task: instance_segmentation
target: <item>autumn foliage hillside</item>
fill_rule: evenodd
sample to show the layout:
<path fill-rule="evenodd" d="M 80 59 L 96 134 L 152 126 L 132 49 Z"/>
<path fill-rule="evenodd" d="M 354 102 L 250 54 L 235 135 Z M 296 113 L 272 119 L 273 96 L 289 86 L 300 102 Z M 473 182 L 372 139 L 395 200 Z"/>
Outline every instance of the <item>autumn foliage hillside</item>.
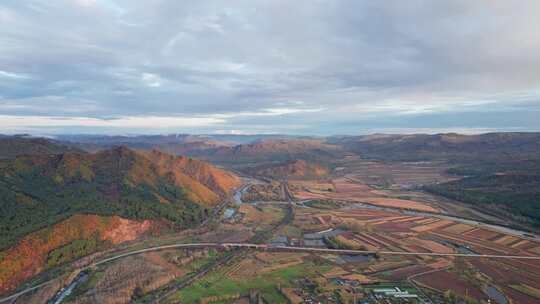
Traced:
<path fill-rule="evenodd" d="M 30 234 L 25 237 L 16 245 L 0 253 L 0 294 L 16 288 L 19 284 L 42 271 L 46 268 L 56 266 L 62 263 L 91 253 L 101 248 L 127 241 L 134 240 L 158 225 L 151 220 L 139 221 L 126 220 L 116 216 L 110 217 L 105 217 L 93 215 L 75 215 L 57 224 L 50 228 L 46 228 Z"/>
<path fill-rule="evenodd" d="M 211 191 L 219 195 L 225 194 L 239 185 L 239 180 L 235 175 L 219 169 L 203 161 L 187 157 L 179 157 L 170 155 L 156 150 L 151 150 L 153 151 L 143 154 L 149 159 L 156 164 L 158 170 L 162 175 L 171 173 L 175 174 L 180 173 L 191 179 L 195 180 L 205 186 Z M 198 194 L 205 196 L 204 192 Z"/>
<path fill-rule="evenodd" d="M 173 223 L 179 227 L 189 227 L 201 221 L 215 204 L 241 182 L 232 174 L 216 168 L 204 162 L 188 158 L 172 156 L 155 151 L 146 153 L 135 152 L 125 147 L 118 147 L 94 154 L 68 153 L 53 155 L 20 156 L 13 160 L 0 162 L 0 239 L 3 249 L 21 237 L 33 231 L 58 222 L 78 213 L 105 215 L 117 215 L 131 219 L 164 219 Z"/>
<path fill-rule="evenodd" d="M 135 239 L 153 228 L 166 224 L 167 227 L 186 228 L 198 224 L 209 215 L 211 209 L 241 183 L 238 177 L 202 161 L 189 158 L 173 156 L 156 151 L 146 152 L 135 152 L 123 146 L 93 154 L 79 153 L 48 154 L 19 156 L 14 159 L 0 162 L 0 294 L 13 289 L 19 284 L 47 268 L 58 266 L 121 242 Z"/>

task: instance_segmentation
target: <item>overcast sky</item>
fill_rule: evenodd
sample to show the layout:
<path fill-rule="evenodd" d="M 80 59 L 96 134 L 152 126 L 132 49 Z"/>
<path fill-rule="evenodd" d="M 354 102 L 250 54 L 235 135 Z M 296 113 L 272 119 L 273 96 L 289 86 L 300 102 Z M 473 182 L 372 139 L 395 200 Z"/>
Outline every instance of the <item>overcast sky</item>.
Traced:
<path fill-rule="evenodd" d="M 339 1 L 335 0 L 277 1 L 78 0 L 1 0 L 0 5 L 0 133 L 28 132 L 38 134 L 71 133 L 106 133 L 115 134 L 187 132 L 192 133 L 278 133 L 323 135 L 380 132 L 485 132 L 499 130 L 540 130 L 540 0 L 501 1 L 493 0 L 433 1 Z"/>

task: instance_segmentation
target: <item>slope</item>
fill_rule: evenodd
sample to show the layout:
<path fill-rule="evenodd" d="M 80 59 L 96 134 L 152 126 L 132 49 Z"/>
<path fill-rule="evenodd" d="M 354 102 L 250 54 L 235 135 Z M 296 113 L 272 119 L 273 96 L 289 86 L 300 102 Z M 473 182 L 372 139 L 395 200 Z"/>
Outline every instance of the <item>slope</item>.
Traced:
<path fill-rule="evenodd" d="M 298 178 L 302 179 L 319 178 L 329 175 L 329 170 L 326 168 L 317 164 L 312 163 L 301 160 L 295 159 L 297 160 L 292 160 L 275 164 L 270 164 L 266 165 L 258 166 L 250 170 L 251 174 L 275 178 L 280 178 L 291 179 Z"/>
<path fill-rule="evenodd" d="M 93 154 L 69 153 L 53 155 L 20 156 L 13 160 L 0 162 L 0 242 L 4 248 L 27 233 L 63 220 L 74 214 L 85 213 L 104 215 L 116 215 L 132 219 L 164 219 L 174 223 L 180 227 L 188 227 L 201 221 L 213 206 L 239 183 L 239 179 L 234 175 L 216 168 L 204 162 L 187 158 L 170 156 L 156 151 L 148 153 L 137 153 L 123 146 Z"/>

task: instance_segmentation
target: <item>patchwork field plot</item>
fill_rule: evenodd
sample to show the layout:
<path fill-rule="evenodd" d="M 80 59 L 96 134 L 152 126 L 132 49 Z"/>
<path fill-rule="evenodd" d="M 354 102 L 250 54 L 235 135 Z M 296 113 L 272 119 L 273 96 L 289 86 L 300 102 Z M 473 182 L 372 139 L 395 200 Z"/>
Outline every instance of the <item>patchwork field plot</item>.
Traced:
<path fill-rule="evenodd" d="M 296 208 L 293 225 L 305 232 L 314 233 L 337 229 L 345 230 L 334 238 L 346 247 L 360 247 L 369 250 L 391 250 L 417 252 L 450 253 L 460 252 L 467 253 L 514 255 L 534 255 L 539 245 L 534 242 L 500 232 L 431 216 L 422 216 L 404 215 L 398 212 L 358 208 L 353 205 L 345 205 L 340 209 Z M 502 283 L 497 287 L 507 293 L 503 286 L 510 284 L 540 288 L 540 263 L 533 261 L 506 260 L 488 263 L 477 259 L 467 260 L 467 268 L 489 281 L 470 282 L 471 272 L 467 275 L 461 271 L 464 267 L 455 265 L 457 259 L 451 258 L 414 257 L 395 259 L 382 257 L 365 264 L 358 264 L 355 269 L 361 269 L 361 273 L 371 280 L 389 279 L 394 280 L 405 280 L 411 277 L 427 288 L 443 292 L 448 289 L 453 289 L 459 296 L 487 300 L 484 290 L 489 282 L 493 284 Z M 507 297 L 517 302 L 526 298 L 531 304 L 531 295 L 524 293 L 535 289 L 519 289 L 508 291 Z M 349 267 L 342 266 L 334 269 L 327 274 L 332 277 L 345 277 Z"/>
<path fill-rule="evenodd" d="M 414 278 L 414 281 L 423 286 L 437 290 L 443 292 L 451 290 L 458 294 L 478 300 L 483 300 L 487 298 L 485 294 L 480 289 L 469 282 L 461 278 L 457 275 L 451 272 L 445 271 L 438 271 L 418 276 Z"/>
<path fill-rule="evenodd" d="M 504 235 L 494 231 L 479 228 L 468 232 L 465 235 L 476 238 L 486 240 L 496 239 L 504 236 Z"/>
<path fill-rule="evenodd" d="M 427 224 L 423 225 L 419 225 L 412 228 L 413 231 L 420 232 L 425 232 L 448 226 L 454 223 L 454 222 L 447 220 L 440 220 Z"/>
<path fill-rule="evenodd" d="M 461 224 L 456 224 L 445 228 L 444 231 L 455 234 L 461 234 L 470 231 L 474 229 L 474 227 L 466 224 L 463 224 L 459 223 Z"/>
<path fill-rule="evenodd" d="M 264 224 L 268 225 L 276 222 L 284 216 L 283 209 L 278 206 L 266 205 L 254 205 L 244 204 L 239 207 L 239 212 L 244 215 L 242 222 L 246 224 Z"/>
<path fill-rule="evenodd" d="M 315 200 L 325 199 L 346 201 L 353 202 L 361 202 L 384 207 L 415 210 L 429 212 L 439 212 L 439 209 L 432 206 L 427 203 L 422 202 L 385 196 L 381 191 L 372 188 L 366 184 L 362 184 L 349 178 L 338 178 L 330 181 L 332 182 L 324 181 L 319 182 L 313 181 L 291 182 L 291 188 L 296 199 L 302 200 L 317 199 Z"/>
<path fill-rule="evenodd" d="M 445 173 L 448 167 L 444 164 L 439 162 L 390 162 L 374 161 L 350 158 L 345 160 L 343 164 L 346 168 L 345 173 L 351 176 L 355 179 L 363 183 L 384 186 L 389 186 L 394 185 L 398 187 L 411 186 L 415 185 L 454 180 L 457 177 Z"/>
<path fill-rule="evenodd" d="M 409 238 L 407 241 L 420 247 L 425 249 L 425 250 L 429 252 L 440 253 L 451 253 L 455 252 L 455 250 L 447 246 L 441 244 L 434 241 L 421 239 L 417 238 Z"/>
<path fill-rule="evenodd" d="M 380 206 L 393 208 L 408 209 L 430 212 L 438 212 L 438 210 L 424 203 L 409 200 L 405 200 L 393 198 L 385 198 L 369 197 L 362 200 L 364 202 L 375 205 Z"/>

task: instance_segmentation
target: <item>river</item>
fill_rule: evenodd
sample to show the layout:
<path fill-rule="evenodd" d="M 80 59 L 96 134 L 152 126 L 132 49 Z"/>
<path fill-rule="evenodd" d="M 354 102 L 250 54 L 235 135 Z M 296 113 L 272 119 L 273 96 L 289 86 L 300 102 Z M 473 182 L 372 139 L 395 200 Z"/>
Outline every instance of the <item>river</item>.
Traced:
<path fill-rule="evenodd" d="M 77 285 L 87 280 L 88 276 L 88 274 L 87 273 L 83 271 L 78 274 L 75 278 L 67 287 L 63 288 L 59 291 L 57 293 L 48 303 L 51 304 L 58 304 L 62 303 L 65 299 L 67 297 L 71 294 Z"/>

